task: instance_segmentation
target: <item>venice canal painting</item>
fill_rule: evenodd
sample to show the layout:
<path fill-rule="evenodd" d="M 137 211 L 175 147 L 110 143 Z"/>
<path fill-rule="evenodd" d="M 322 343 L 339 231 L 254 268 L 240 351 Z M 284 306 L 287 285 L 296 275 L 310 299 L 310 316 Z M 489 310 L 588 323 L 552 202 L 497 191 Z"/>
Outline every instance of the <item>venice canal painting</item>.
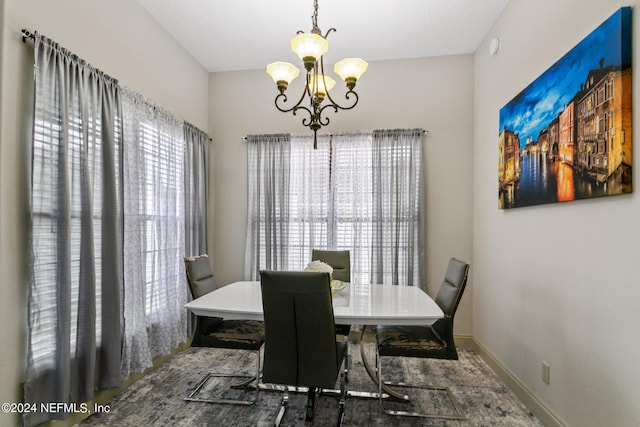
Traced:
<path fill-rule="evenodd" d="M 632 183 L 631 30 L 631 7 L 622 7 L 501 109 L 499 119 L 498 179 L 499 187 L 499 209 L 505 209 L 628 193 L 632 191 Z"/>

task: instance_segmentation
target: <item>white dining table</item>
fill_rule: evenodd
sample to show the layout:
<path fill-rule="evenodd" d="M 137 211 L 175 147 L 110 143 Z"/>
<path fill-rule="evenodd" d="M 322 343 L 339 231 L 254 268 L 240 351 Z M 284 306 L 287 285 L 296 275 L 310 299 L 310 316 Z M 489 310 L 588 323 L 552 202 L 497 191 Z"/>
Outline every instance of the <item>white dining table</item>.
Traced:
<path fill-rule="evenodd" d="M 429 325 L 443 317 L 443 312 L 430 296 L 417 287 L 368 284 L 348 283 L 346 287 L 333 295 L 334 321 L 339 324 L 372 325 Z M 239 281 L 219 288 L 186 304 L 186 308 L 197 315 L 230 319 L 263 320 L 262 294 L 259 281 Z"/>
<path fill-rule="evenodd" d="M 429 295 L 417 287 L 369 284 L 348 283 L 344 289 L 334 292 L 332 300 L 336 324 L 348 324 L 362 326 L 360 334 L 364 335 L 365 327 L 369 325 L 430 325 L 444 316 L 442 310 Z M 260 281 L 238 281 L 219 288 L 186 304 L 186 308 L 196 315 L 229 319 L 264 320 Z M 366 359 L 363 344 L 360 349 L 363 364 L 368 374 L 374 382 L 378 384 L 375 372 Z M 408 396 L 383 384 L 381 388 L 386 394 L 408 402 Z M 353 397 L 377 398 L 379 393 L 363 392 L 349 390 L 348 394 Z M 334 390 L 322 390 L 327 393 L 338 393 Z M 266 387 L 263 383 L 260 388 Z"/>

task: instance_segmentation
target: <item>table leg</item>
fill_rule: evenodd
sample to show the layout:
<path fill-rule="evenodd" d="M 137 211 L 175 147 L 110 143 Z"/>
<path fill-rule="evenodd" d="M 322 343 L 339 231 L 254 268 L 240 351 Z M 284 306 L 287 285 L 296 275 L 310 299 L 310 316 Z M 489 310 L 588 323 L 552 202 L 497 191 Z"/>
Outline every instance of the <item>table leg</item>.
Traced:
<path fill-rule="evenodd" d="M 390 387 L 384 383 L 380 384 L 378 377 L 375 372 L 371 367 L 368 362 L 367 358 L 365 354 L 364 345 L 364 337 L 366 326 L 362 326 L 360 342 L 361 358 L 364 366 L 369 376 L 379 388 L 384 392 L 383 397 L 385 393 L 394 398 L 399 400 L 410 401 L 409 396 L 398 391 Z"/>

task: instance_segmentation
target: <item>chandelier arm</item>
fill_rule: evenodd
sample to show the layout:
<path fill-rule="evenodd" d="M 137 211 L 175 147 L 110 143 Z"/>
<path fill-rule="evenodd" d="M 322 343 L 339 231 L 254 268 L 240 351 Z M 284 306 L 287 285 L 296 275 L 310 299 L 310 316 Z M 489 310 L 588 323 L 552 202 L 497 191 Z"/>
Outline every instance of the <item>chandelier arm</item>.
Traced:
<path fill-rule="evenodd" d="M 327 108 L 333 108 L 335 112 L 339 112 L 335 105 L 329 104 L 321 108 L 318 113 L 317 118 L 318 116 L 318 121 L 322 126 L 326 126 L 328 125 L 330 121 L 329 117 L 322 117 L 322 115 L 323 111 Z"/>
<path fill-rule="evenodd" d="M 279 100 L 282 100 L 281 104 L 282 104 L 286 103 L 288 98 L 287 98 L 286 94 L 282 93 L 278 94 L 275 99 L 274 102 L 277 109 L 282 112 L 291 112 L 298 108 L 301 104 L 304 99 L 307 92 L 306 85 L 299 100 L 293 107 L 286 109 L 288 108 L 281 107 L 278 103 Z"/>
<path fill-rule="evenodd" d="M 297 111 L 300 110 L 305 110 L 309 116 L 310 117 L 303 117 L 301 121 L 302 125 L 306 127 L 310 127 L 310 126 L 313 121 L 313 116 L 312 112 L 309 108 L 302 106 L 297 106 L 293 111 L 293 115 L 297 115 Z"/>
<path fill-rule="evenodd" d="M 327 90 L 325 95 L 334 107 L 334 108 L 337 113 L 338 109 L 344 110 L 348 110 L 353 108 L 357 105 L 358 101 L 358 97 L 357 93 L 350 89 L 345 93 L 345 99 L 349 100 L 352 93 L 355 97 L 355 101 L 352 105 L 348 106 L 343 106 L 338 103 L 331 97 L 330 93 L 331 92 Z M 320 69 L 322 76 L 324 87 L 326 87 L 324 68 L 323 57 L 321 57 L 319 63 L 320 61 Z"/>
<path fill-rule="evenodd" d="M 332 32 L 337 32 L 336 28 L 332 28 L 334 27 L 331 28 L 327 31 L 323 37 L 323 38 L 327 39 L 328 35 Z"/>
<path fill-rule="evenodd" d="M 335 106 L 337 112 L 337 109 L 344 110 L 349 110 L 354 108 L 357 104 L 359 100 L 358 94 L 354 91 L 350 90 L 345 93 L 345 99 L 350 100 L 352 95 L 355 97 L 353 104 L 345 106 L 343 106 L 334 101 L 328 92 L 326 95 L 328 99 L 331 103 L 331 105 Z"/>
<path fill-rule="evenodd" d="M 334 104 L 328 104 L 324 106 L 319 110 L 319 116 L 322 114 L 325 109 L 329 108 L 333 108 L 335 113 L 337 113 L 339 110 L 339 106 L 338 106 Z"/>
<path fill-rule="evenodd" d="M 302 122 L 304 126 L 308 126 L 310 122 L 313 115 L 310 109 L 304 106 L 297 106 L 293 111 L 293 115 L 297 115 L 297 111 L 300 110 L 304 110 L 309 114 L 309 118 L 303 117 Z"/>

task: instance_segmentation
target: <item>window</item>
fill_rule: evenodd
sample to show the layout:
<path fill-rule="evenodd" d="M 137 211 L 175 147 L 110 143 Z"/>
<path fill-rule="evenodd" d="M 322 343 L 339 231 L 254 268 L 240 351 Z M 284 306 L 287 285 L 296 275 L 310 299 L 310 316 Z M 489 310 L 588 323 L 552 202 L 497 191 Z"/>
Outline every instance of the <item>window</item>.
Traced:
<path fill-rule="evenodd" d="M 150 315 L 166 309 L 167 302 L 160 290 L 168 283 L 181 283 L 180 277 L 175 276 L 181 272 L 179 268 L 166 269 L 163 264 L 168 253 L 178 264 L 184 255 L 184 251 L 179 239 L 164 236 L 166 223 L 171 222 L 178 225 L 184 224 L 184 216 L 183 197 L 176 197 L 182 194 L 183 158 L 183 151 L 176 150 L 176 143 L 169 134 L 163 133 L 149 122 L 142 122 L 140 126 L 139 140 L 141 145 L 143 172 L 143 183 L 141 190 L 143 202 L 138 213 L 144 222 L 145 244 L 144 248 L 145 282 L 145 314 Z M 168 197 L 176 202 L 169 209 L 163 209 L 166 207 L 159 198 Z"/>
<path fill-rule="evenodd" d="M 605 88 L 603 87 L 597 89 L 596 98 L 597 100 L 596 105 L 600 105 L 606 101 L 605 92 Z"/>
<path fill-rule="evenodd" d="M 291 142 L 281 145 L 277 154 L 270 152 L 276 146 L 272 136 L 249 137 L 249 218 L 246 249 L 246 278 L 257 280 L 259 269 L 303 269 L 309 261 L 312 249 L 351 250 L 351 281 L 366 283 L 423 284 L 422 253 L 422 227 L 420 216 L 421 187 L 420 183 L 422 130 L 398 130 L 324 136 L 318 138 L 318 149 L 313 149 L 312 137 L 307 135 L 289 137 Z M 270 155 L 282 162 L 265 161 Z"/>
<path fill-rule="evenodd" d="M 185 163 L 185 149 L 207 141 L 209 137 L 188 132 L 183 122 L 130 90 L 120 87 L 117 82 L 42 35 L 34 34 L 35 88 L 30 201 L 30 263 L 28 311 L 29 342 L 24 386 L 26 402 L 86 402 L 93 398 L 95 390 L 116 387 L 133 372 L 141 372 L 152 365 L 152 357 L 168 353 L 187 338 L 187 288 L 182 259 L 185 254 L 185 218 L 200 222 L 206 215 L 187 214 L 185 206 L 197 197 L 199 206 L 207 207 L 206 195 L 190 187 L 189 201 L 185 201 L 186 188 L 193 181 L 205 181 L 207 160 L 195 167 L 197 159 L 191 158 Z M 36 425 L 65 414 L 34 411 L 23 415 L 24 425 Z"/>
<path fill-rule="evenodd" d="M 289 216 L 283 218 L 288 231 L 287 251 L 286 256 L 288 268 L 298 270 L 304 268 L 310 260 L 311 249 L 318 247 L 328 247 L 332 234 L 330 230 L 333 226 L 332 210 L 333 206 L 331 188 L 332 181 L 331 152 L 331 142 L 325 138 L 321 138 L 318 148 L 312 152 L 304 141 L 292 136 L 290 151 L 289 204 Z"/>
<path fill-rule="evenodd" d="M 352 272 L 353 280 L 370 276 L 371 238 L 375 223 L 371 197 L 373 168 L 371 134 L 361 135 L 357 143 L 344 141 L 345 136 L 328 137 L 320 138 L 318 149 L 310 149 L 308 136 L 300 136 L 292 137 L 291 147 L 290 192 L 289 192 L 291 212 L 288 224 L 289 229 L 287 258 L 289 269 L 303 269 L 310 260 L 310 254 L 313 249 L 322 249 L 351 250 Z"/>
<path fill-rule="evenodd" d="M 606 100 L 610 100 L 610 99 L 614 98 L 614 84 L 612 79 L 605 81 L 605 95 L 604 95 Z"/>

